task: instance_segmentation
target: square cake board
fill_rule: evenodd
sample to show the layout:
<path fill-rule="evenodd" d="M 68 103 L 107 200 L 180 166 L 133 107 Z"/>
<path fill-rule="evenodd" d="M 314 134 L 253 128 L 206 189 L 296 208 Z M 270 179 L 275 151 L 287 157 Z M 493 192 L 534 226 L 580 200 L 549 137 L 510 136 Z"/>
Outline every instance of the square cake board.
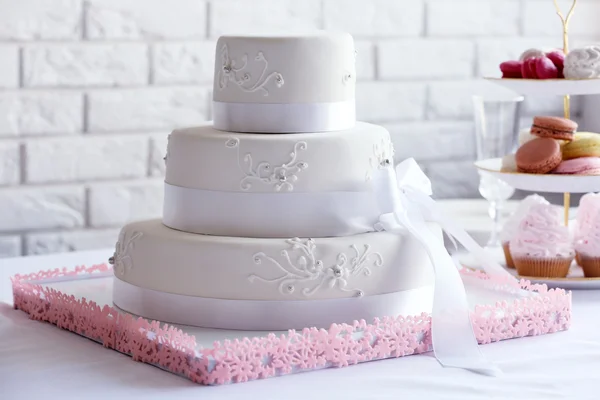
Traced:
<path fill-rule="evenodd" d="M 88 267 L 83 266 L 73 269 L 56 269 L 12 277 L 14 307 L 27 313 L 32 319 L 53 324 L 62 329 L 78 334 L 131 357 L 135 361 L 147 363 L 204 385 L 216 385 L 241 382 L 333 367 L 344 367 L 364 362 L 424 353 L 432 350 L 431 335 L 431 316 L 425 313 L 414 316 L 383 316 L 372 321 L 355 321 L 351 324 L 334 323 L 327 329 L 307 328 L 282 332 L 245 331 L 210 329 L 168 324 L 158 321 L 152 321 L 124 312 L 113 305 L 112 298 L 113 277 L 112 268 L 105 264 Z M 561 289 L 549 289 L 545 286 L 511 278 L 492 279 L 480 271 L 462 269 L 461 273 L 471 311 L 471 319 L 478 342 L 484 344 L 509 339 L 552 333 L 568 329 L 571 323 L 571 293 Z"/>

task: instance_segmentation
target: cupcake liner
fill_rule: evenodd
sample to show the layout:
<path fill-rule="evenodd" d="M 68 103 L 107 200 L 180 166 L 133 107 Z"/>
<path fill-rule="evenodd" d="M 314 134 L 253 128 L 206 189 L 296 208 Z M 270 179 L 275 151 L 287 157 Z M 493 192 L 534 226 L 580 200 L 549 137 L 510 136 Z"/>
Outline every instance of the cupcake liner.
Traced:
<path fill-rule="evenodd" d="M 509 268 L 514 269 L 516 268 L 514 262 L 514 261 L 510 252 L 509 246 L 509 242 L 503 242 L 502 245 L 503 250 L 506 262 L 506 266 Z"/>
<path fill-rule="evenodd" d="M 595 278 L 600 277 L 600 258 L 596 257 L 597 258 L 581 255 L 579 255 L 580 262 L 581 268 L 582 266 L 584 272 L 584 276 L 588 278 Z"/>
<path fill-rule="evenodd" d="M 552 278 L 559 277 L 566 277 L 569 271 L 570 266 L 573 260 L 573 257 L 567 258 L 546 258 L 538 259 L 540 258 L 522 257 L 523 258 L 515 257 L 513 259 L 519 275 L 523 276 Z"/>

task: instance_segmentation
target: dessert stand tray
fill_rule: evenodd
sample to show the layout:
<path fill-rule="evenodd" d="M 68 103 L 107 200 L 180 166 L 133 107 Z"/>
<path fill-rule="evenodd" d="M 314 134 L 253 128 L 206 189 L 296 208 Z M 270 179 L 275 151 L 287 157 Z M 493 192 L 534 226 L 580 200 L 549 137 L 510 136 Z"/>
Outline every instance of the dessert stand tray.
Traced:
<path fill-rule="evenodd" d="M 516 269 L 508 268 L 501 260 L 500 264 L 512 275 L 519 279 L 526 280 L 534 284 L 545 285 L 549 288 L 558 288 L 568 290 L 600 290 L 600 278 L 585 278 L 582 269 L 575 261 L 572 265 L 566 278 L 548 278 L 519 276 Z M 464 267 L 474 271 L 481 271 L 479 264 L 475 259 L 465 254 L 455 256 L 458 263 Z M 492 252 L 499 259 L 505 259 L 501 249 L 496 253 Z"/>
<path fill-rule="evenodd" d="M 502 158 L 495 158 L 477 161 L 475 164 L 479 170 L 487 172 L 516 189 L 524 190 L 532 192 L 565 193 L 577 193 L 600 192 L 600 176 L 596 175 L 564 175 L 542 174 L 534 174 L 505 171 L 501 170 Z"/>
<path fill-rule="evenodd" d="M 600 290 L 600 278 L 584 278 L 583 269 L 574 263 L 570 268 L 568 276 L 564 278 L 542 278 L 518 276 L 517 271 L 513 269 L 506 268 L 509 272 L 519 278 L 530 280 L 532 283 L 543 284 L 551 288 L 560 288 L 568 290 Z"/>
<path fill-rule="evenodd" d="M 432 348 L 430 331 L 431 317 L 425 313 L 415 316 L 383 316 L 372 321 L 356 321 L 351 324 L 333 324 L 327 329 L 307 328 L 282 332 L 250 332 L 169 325 L 159 321 L 151 321 L 129 314 L 114 307 L 112 301 L 112 268 L 103 264 L 90 267 L 78 267 L 72 270 L 58 269 L 12 278 L 14 307 L 27 313 L 32 319 L 53 324 L 60 328 L 78 334 L 131 357 L 135 361 L 147 363 L 204 385 L 215 385 L 241 382 L 332 367 L 343 367 L 364 362 L 429 352 Z M 478 342 L 484 344 L 507 339 L 546 334 L 569 329 L 571 321 L 571 293 L 561 289 L 552 289 L 523 280 L 517 281 L 509 276 L 493 279 L 481 272 L 464 269 L 461 272 L 471 310 L 471 319 Z"/>
<path fill-rule="evenodd" d="M 582 79 L 578 80 L 570 79 L 548 79 L 544 80 L 530 79 L 521 79 L 501 78 L 487 77 L 486 80 L 495 83 L 515 92 L 522 95 L 539 96 L 556 96 L 579 95 L 594 95 L 600 93 L 600 79 Z"/>

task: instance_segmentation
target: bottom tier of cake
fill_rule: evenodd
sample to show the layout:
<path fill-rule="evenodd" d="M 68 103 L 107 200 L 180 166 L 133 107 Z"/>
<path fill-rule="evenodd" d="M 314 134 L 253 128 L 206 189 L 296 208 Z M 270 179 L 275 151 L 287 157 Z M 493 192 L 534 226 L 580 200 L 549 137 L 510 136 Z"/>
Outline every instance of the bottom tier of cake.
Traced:
<path fill-rule="evenodd" d="M 415 313 L 430 310 L 431 289 L 433 282 L 433 270 L 426 253 L 418 241 L 409 235 L 384 232 L 369 233 L 347 237 L 274 239 L 226 237 L 193 234 L 170 229 L 158 219 L 131 223 L 122 229 L 114 257 L 115 285 L 115 304 L 128 311 L 147 317 L 171 322 L 232 329 L 283 329 L 304 327 L 306 323 L 327 325 L 334 322 L 349 322 L 353 320 L 388 315 L 397 311 Z M 430 223 L 430 229 L 442 238 L 440 227 Z M 194 312 L 202 309 L 198 316 L 187 315 Z M 251 313 L 258 313 L 250 325 Z M 246 316 L 240 320 L 235 311 Z M 238 321 L 229 321 L 225 314 Z"/>

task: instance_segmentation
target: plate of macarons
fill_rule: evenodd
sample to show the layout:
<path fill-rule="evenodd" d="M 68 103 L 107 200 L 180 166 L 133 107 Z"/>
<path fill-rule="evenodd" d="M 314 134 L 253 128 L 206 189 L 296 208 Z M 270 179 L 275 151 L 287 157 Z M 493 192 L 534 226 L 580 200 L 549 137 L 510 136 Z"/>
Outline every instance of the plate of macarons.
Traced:
<path fill-rule="evenodd" d="M 522 53 L 518 60 L 511 60 L 503 62 L 499 66 L 502 73 L 502 78 L 485 78 L 522 95 L 560 96 L 571 95 L 585 95 L 600 94 L 600 46 L 588 46 L 573 50 L 566 55 L 559 49 L 529 49 Z"/>
<path fill-rule="evenodd" d="M 537 192 L 562 193 L 579 193 L 600 192 L 600 134 L 591 132 L 577 132 L 578 125 L 573 121 L 565 118 L 549 116 L 536 116 L 533 121 L 531 128 L 519 132 L 519 147 L 515 154 L 509 154 L 504 157 L 477 161 L 475 165 L 480 171 L 484 171 L 500 179 L 515 189 Z"/>

